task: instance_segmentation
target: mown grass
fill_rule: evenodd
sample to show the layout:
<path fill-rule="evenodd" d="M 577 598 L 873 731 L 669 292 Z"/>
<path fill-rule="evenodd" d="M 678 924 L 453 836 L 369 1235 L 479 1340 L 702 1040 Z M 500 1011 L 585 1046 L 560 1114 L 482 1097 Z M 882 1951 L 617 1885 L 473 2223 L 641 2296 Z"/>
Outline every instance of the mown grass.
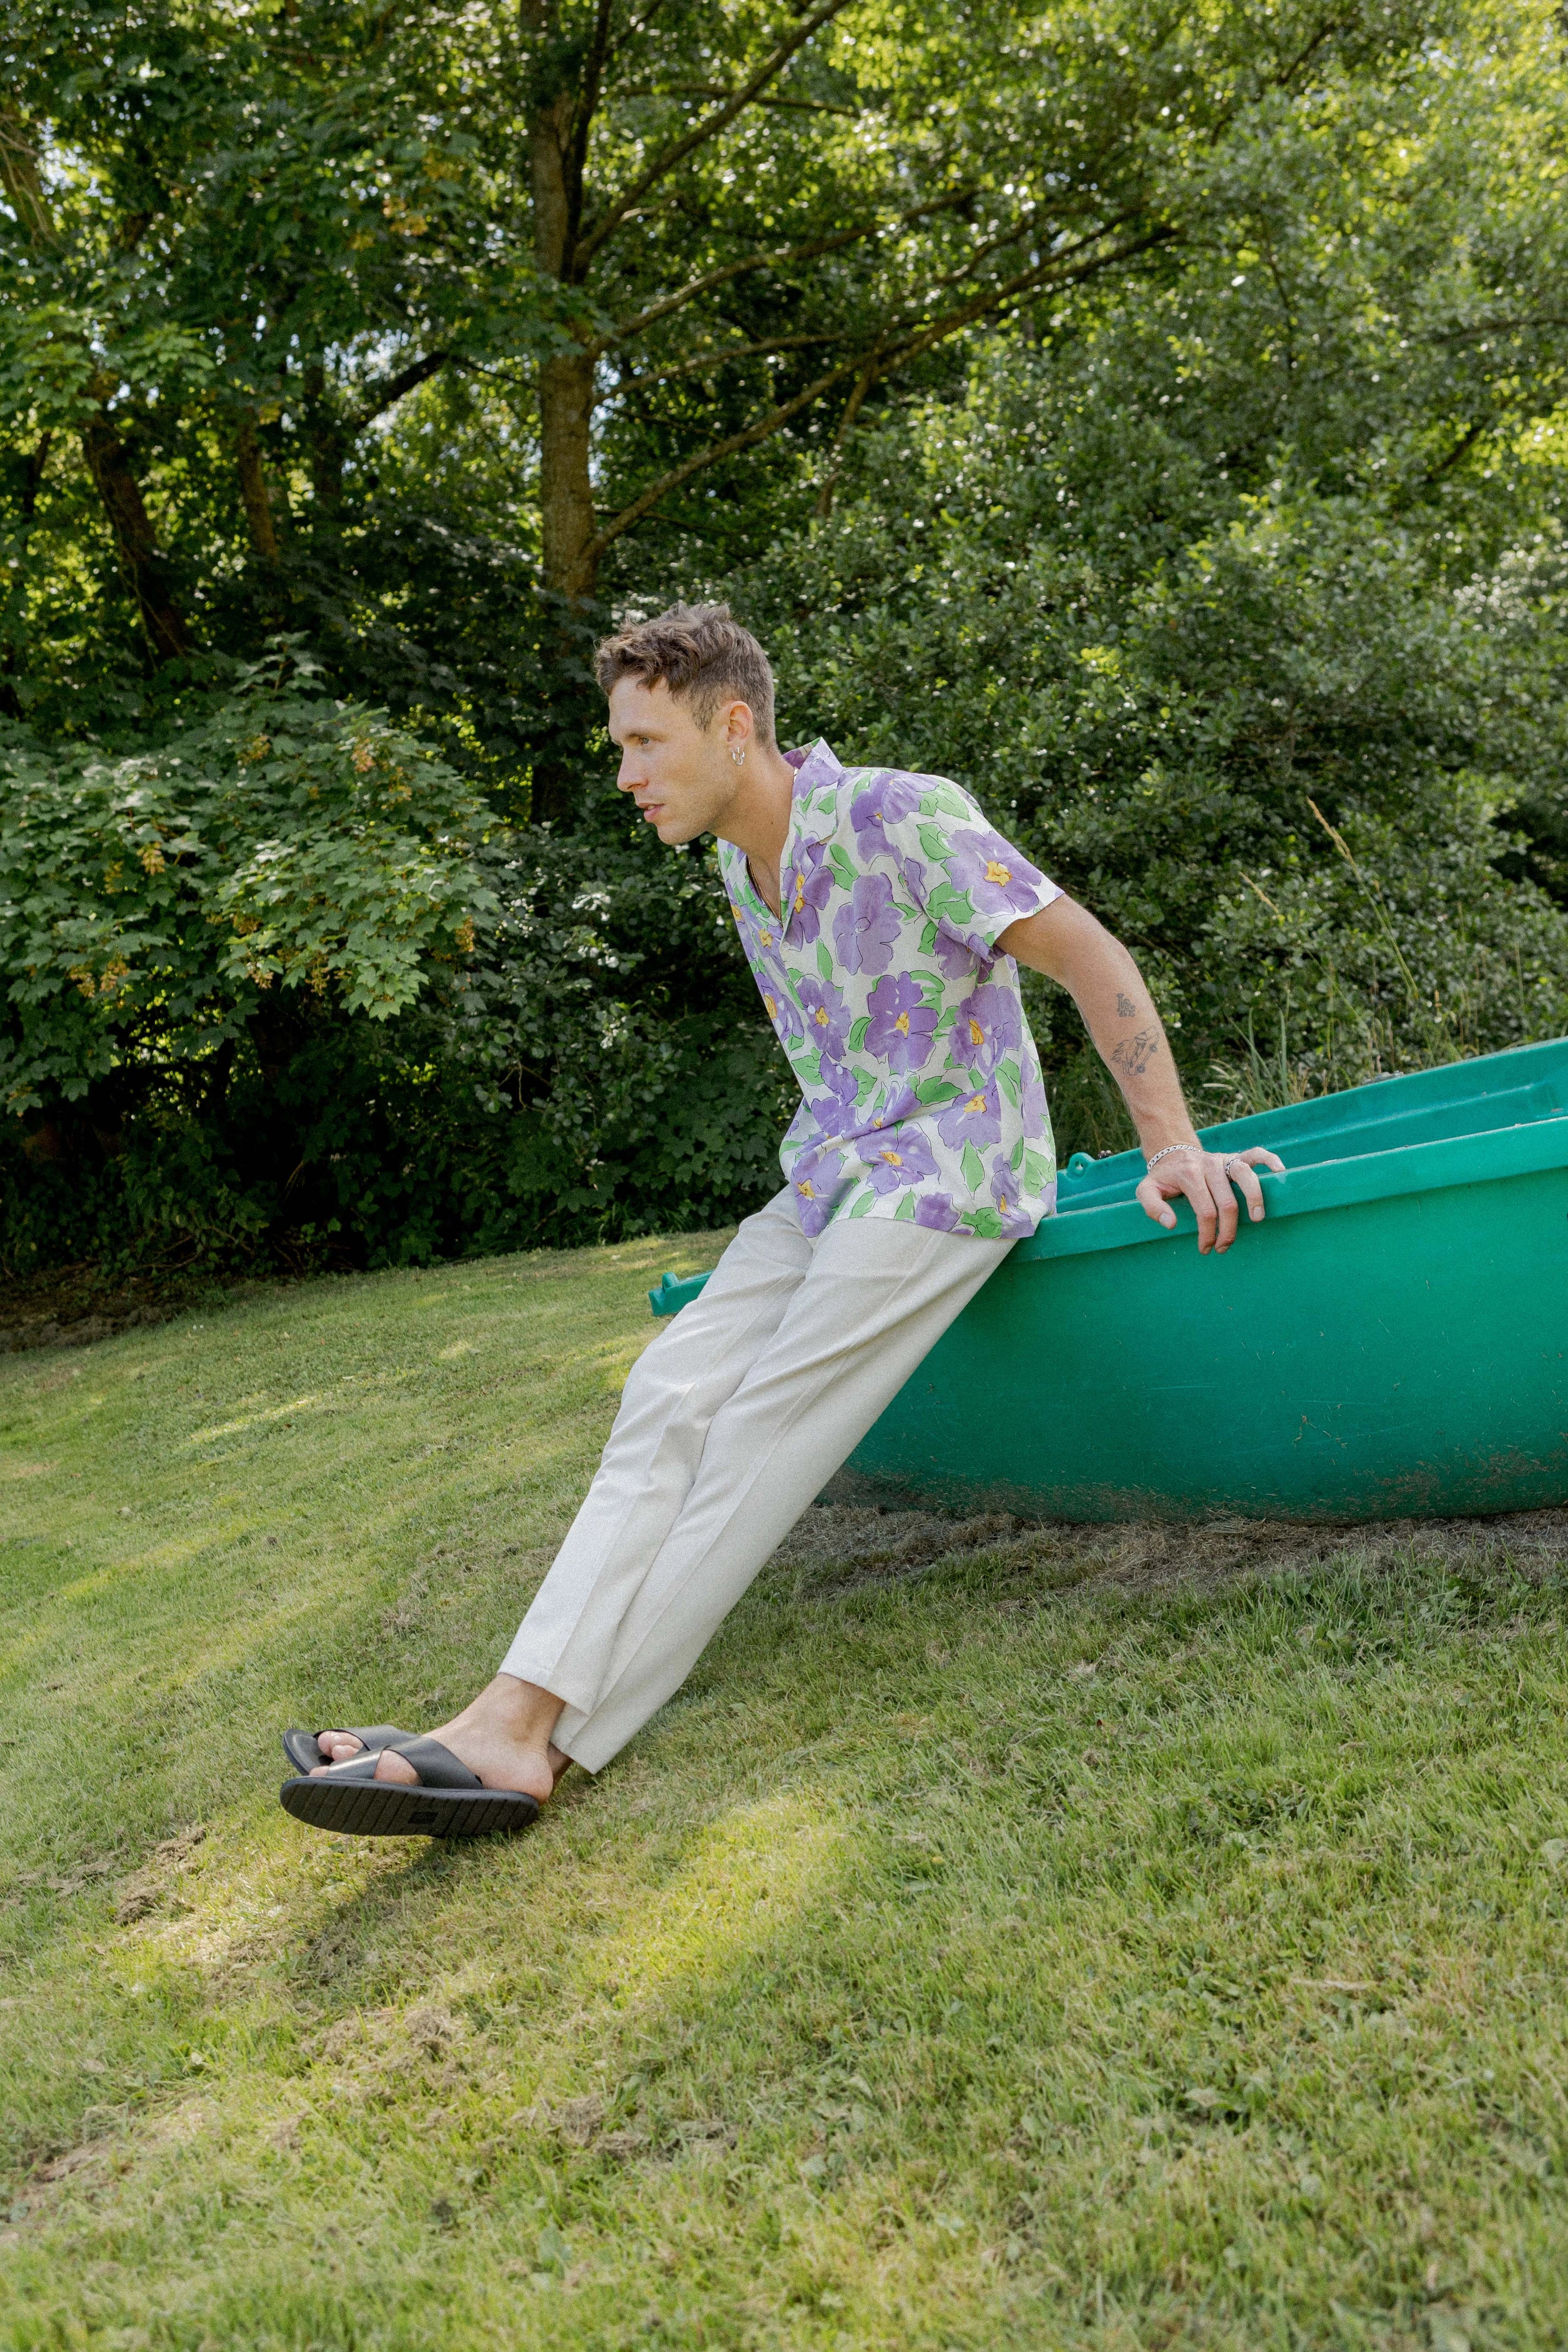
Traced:
<path fill-rule="evenodd" d="M 1129 1539 L 981 1525 L 919 1544 L 822 1513 L 762 1579 L 681 1696 L 597 1783 L 574 1778 L 531 1836 L 463 1850 L 312 1838 L 276 1806 L 283 1721 L 428 1719 L 490 1670 L 589 1475 L 659 1268 L 708 1263 L 713 1244 L 689 1240 L 308 1286 L 80 1353 L 4 1363 L 0 2074 L 9 2202 L 0 2201 L 0 2342 L 8 2347 L 430 2352 L 637 2347 L 1556 2347 L 1568 2340 L 1568 1758 L 1561 1702 L 1564 1566 L 1551 1532 L 1295 1546 L 1245 1532 L 1167 1545 L 1160 1572 L 1128 1576 Z"/>

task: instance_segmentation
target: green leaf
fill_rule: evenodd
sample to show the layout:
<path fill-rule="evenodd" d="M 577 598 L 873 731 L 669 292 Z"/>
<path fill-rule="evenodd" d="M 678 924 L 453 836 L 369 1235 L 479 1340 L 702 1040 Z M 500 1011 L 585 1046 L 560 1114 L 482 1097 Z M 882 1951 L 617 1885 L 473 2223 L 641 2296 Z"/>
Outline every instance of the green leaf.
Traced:
<path fill-rule="evenodd" d="M 834 981 L 835 968 L 832 957 L 826 941 L 819 940 L 817 943 L 816 960 L 819 975 L 823 981 L 831 984 Z"/>
<path fill-rule="evenodd" d="M 901 1195 L 895 1215 L 895 1222 L 913 1222 L 915 1213 L 915 1197 L 912 1192 L 906 1191 Z"/>
<path fill-rule="evenodd" d="M 984 1165 L 977 1151 L 973 1144 L 965 1142 L 961 1157 L 961 1164 L 965 1183 L 971 1192 L 979 1192 L 984 1184 Z"/>
<path fill-rule="evenodd" d="M 869 1014 L 864 1014 L 857 1017 L 850 1026 L 847 1038 L 849 1051 L 858 1052 L 863 1045 L 869 1023 Z"/>

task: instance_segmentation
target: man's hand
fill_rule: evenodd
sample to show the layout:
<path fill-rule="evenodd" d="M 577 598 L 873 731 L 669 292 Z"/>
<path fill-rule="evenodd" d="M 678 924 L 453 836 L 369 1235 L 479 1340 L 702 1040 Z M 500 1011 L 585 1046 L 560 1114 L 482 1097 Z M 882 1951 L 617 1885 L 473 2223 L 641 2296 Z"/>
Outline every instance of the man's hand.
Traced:
<path fill-rule="evenodd" d="M 1150 1217 L 1169 1231 L 1176 1225 L 1173 1200 L 1184 1196 L 1192 1203 L 1197 1219 L 1199 1253 L 1226 1252 L 1235 1240 L 1238 1223 L 1237 1189 L 1247 1202 L 1250 1221 L 1260 1222 L 1266 1212 L 1256 1169 L 1261 1167 L 1282 1173 L 1284 1162 L 1269 1150 L 1256 1146 L 1226 1156 L 1210 1152 L 1195 1142 L 1163 1152 L 1137 1186 L 1135 1197 Z"/>

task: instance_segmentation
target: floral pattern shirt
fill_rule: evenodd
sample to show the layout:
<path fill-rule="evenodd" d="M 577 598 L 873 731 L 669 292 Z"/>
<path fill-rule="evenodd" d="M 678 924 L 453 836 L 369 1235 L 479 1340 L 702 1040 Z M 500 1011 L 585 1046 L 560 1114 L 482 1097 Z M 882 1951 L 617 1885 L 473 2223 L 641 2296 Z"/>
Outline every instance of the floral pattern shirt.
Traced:
<path fill-rule="evenodd" d="M 1050 904 L 1061 892 L 991 827 L 968 793 L 938 777 L 879 769 L 846 770 L 823 740 L 785 756 L 796 772 L 791 823 L 781 861 L 781 920 L 753 887 L 743 850 L 721 840 L 720 866 L 747 958 L 805 1097 L 780 1150 L 805 1233 L 815 1237 L 836 1217 L 881 1216 L 993 1239 L 1026 1236 L 1055 1206 L 1055 1153 L 1037 1054 L 1024 1014 L 1016 962 L 994 948 L 1008 925 Z"/>

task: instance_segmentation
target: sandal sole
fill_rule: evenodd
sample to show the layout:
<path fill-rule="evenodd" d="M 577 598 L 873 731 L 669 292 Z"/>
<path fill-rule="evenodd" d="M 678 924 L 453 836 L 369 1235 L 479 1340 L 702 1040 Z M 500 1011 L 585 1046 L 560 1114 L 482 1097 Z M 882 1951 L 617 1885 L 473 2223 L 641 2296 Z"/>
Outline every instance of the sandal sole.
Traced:
<path fill-rule="evenodd" d="M 375 1782 L 333 1783 L 302 1776 L 283 1783 L 279 1801 L 292 1817 L 310 1826 L 335 1833 L 362 1836 L 426 1836 L 447 1839 L 512 1833 L 528 1826 L 539 1818 L 539 1802 L 522 1792 L 446 1790 Z"/>

